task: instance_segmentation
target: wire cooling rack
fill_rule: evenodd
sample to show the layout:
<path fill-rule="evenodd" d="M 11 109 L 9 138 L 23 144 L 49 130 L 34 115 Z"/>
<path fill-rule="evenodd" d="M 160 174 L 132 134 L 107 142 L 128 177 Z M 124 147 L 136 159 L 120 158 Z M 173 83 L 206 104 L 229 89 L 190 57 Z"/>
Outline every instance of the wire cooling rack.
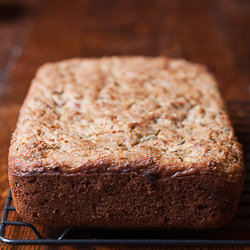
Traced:
<path fill-rule="evenodd" d="M 69 245 L 73 244 L 98 245 L 180 245 L 191 246 L 212 245 L 250 245 L 250 102 L 235 101 L 228 103 L 228 108 L 230 116 L 235 128 L 239 141 L 243 144 L 244 148 L 246 175 L 244 187 L 238 211 L 233 221 L 224 228 L 198 231 L 199 230 L 183 230 L 151 229 L 140 229 L 135 230 L 123 229 L 111 229 L 83 228 L 71 227 L 60 229 L 51 229 L 33 225 L 23 221 L 17 216 L 16 211 L 12 204 L 12 196 L 10 190 L 7 198 L 0 226 L 0 239 L 3 243 L 15 245 Z"/>

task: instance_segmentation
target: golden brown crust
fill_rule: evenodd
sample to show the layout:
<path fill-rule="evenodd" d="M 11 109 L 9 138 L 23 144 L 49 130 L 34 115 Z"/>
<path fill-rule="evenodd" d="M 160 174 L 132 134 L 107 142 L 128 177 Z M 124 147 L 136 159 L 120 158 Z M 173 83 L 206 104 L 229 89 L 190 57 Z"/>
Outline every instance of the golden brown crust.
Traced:
<path fill-rule="evenodd" d="M 40 68 L 34 80 L 21 110 L 16 130 L 13 135 L 9 152 L 9 178 L 15 206 L 22 217 L 33 223 L 49 224 L 53 226 L 83 225 L 92 226 L 155 227 L 201 228 L 222 226 L 232 218 L 236 210 L 242 187 L 244 175 L 243 158 L 241 146 L 237 141 L 213 77 L 204 67 L 181 60 L 160 57 L 156 58 L 134 57 L 113 57 L 97 59 L 72 59 L 57 63 L 46 64 Z M 100 208 L 94 204 L 100 204 Z"/>
<path fill-rule="evenodd" d="M 130 171 L 145 172 L 150 168 L 163 176 L 177 176 L 208 173 L 231 178 L 238 178 L 243 172 L 241 147 L 237 141 L 225 110 L 214 79 L 202 66 L 189 63 L 183 60 L 170 59 L 162 57 L 156 58 L 134 57 L 114 57 L 97 59 L 73 59 L 57 63 L 46 64 L 40 68 L 34 80 L 21 112 L 16 130 L 13 136 L 9 156 L 9 166 L 11 171 L 24 172 L 36 171 L 40 172 L 51 171 L 58 168 L 63 172 L 97 172 L 101 173 Z"/>

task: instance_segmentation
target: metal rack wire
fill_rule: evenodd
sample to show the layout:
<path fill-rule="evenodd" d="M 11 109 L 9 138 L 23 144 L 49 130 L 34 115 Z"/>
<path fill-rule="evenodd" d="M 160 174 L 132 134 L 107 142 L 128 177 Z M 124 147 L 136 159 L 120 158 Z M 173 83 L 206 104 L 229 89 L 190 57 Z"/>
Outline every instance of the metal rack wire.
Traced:
<path fill-rule="evenodd" d="M 246 172 L 246 176 L 244 188 L 238 211 L 234 219 L 231 224 L 224 228 L 213 230 L 198 231 L 184 230 L 150 229 L 131 230 L 127 229 L 106 229 L 70 227 L 58 230 L 57 235 L 49 234 L 47 230 L 42 234 L 38 227 L 22 221 L 16 216 L 10 216 L 10 213 L 16 213 L 15 209 L 12 205 L 12 196 L 10 190 L 7 198 L 3 213 L 2 219 L 0 225 L 0 239 L 3 243 L 15 245 L 69 245 L 73 244 L 98 245 L 180 245 L 191 246 L 212 245 L 250 245 L 250 102 L 239 102 L 235 101 L 228 103 L 228 109 L 237 134 L 240 142 L 244 145 L 244 149 Z M 11 227 L 16 231 L 18 227 L 20 230 L 29 229 L 34 233 L 34 237 L 19 239 L 6 235 L 7 227 Z"/>

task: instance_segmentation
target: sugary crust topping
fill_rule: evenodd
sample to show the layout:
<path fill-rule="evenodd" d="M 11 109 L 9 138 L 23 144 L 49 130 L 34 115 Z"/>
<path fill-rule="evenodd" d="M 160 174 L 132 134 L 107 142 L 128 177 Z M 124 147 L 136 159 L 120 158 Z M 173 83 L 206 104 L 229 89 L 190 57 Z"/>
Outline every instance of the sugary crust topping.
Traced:
<path fill-rule="evenodd" d="M 242 175 L 242 152 L 241 147 L 237 141 L 225 110 L 214 79 L 202 66 L 181 60 L 160 57 L 156 58 L 136 57 L 113 57 L 97 59 L 73 59 L 55 63 L 48 63 L 41 67 L 36 75 L 21 111 L 16 131 L 14 132 L 9 155 L 9 166 L 12 171 L 26 172 L 35 171 L 50 171 L 102 173 L 109 172 L 134 172 L 145 173 L 149 171 L 164 175 L 172 176 L 209 173 L 224 176 L 234 177 Z"/>

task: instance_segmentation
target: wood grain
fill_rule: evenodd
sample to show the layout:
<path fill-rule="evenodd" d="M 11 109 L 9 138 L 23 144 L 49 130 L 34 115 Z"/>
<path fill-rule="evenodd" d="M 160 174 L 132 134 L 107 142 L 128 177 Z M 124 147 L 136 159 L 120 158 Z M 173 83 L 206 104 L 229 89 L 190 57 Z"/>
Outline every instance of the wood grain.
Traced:
<path fill-rule="evenodd" d="M 91 57 L 115 55 L 144 55 L 153 56 L 162 54 L 174 57 L 182 57 L 192 61 L 205 64 L 215 75 L 219 82 L 219 86 L 223 96 L 227 100 L 249 100 L 250 66 L 250 1 L 244 0 L 217 0 L 205 1 L 195 0 L 191 1 L 185 0 L 180 1 L 164 0 L 151 1 L 147 0 L 140 1 L 128 0 L 105 0 L 99 1 L 95 0 L 83 1 L 79 0 L 71 1 L 53 0 L 55 1 L 46 0 L 41 2 L 37 1 L 28 1 L 29 10 L 21 8 L 21 12 L 15 14 L 19 19 L 15 22 L 13 18 L 13 11 L 9 10 L 10 17 L 6 14 L 5 18 L 1 18 L 1 2 L 0 6 L 0 136 L 0 189 L 1 193 L 0 206 L 1 212 L 8 191 L 7 177 L 7 156 L 9 141 L 18 115 L 18 111 L 28 89 L 31 80 L 37 68 L 43 63 L 49 61 L 54 61 L 72 57 Z M 2 249 L 44 249 L 42 246 L 18 247 L 6 246 L 2 244 Z M 56 249 L 83 249 L 79 246 L 69 247 L 61 246 Z M 99 249 L 112 249 L 108 247 L 93 246 L 88 248 Z M 16 55 L 22 50 L 23 52 L 18 60 Z M 56 247 L 48 246 L 45 249 L 53 249 Z M 13 232 L 18 236 L 19 231 Z"/>

